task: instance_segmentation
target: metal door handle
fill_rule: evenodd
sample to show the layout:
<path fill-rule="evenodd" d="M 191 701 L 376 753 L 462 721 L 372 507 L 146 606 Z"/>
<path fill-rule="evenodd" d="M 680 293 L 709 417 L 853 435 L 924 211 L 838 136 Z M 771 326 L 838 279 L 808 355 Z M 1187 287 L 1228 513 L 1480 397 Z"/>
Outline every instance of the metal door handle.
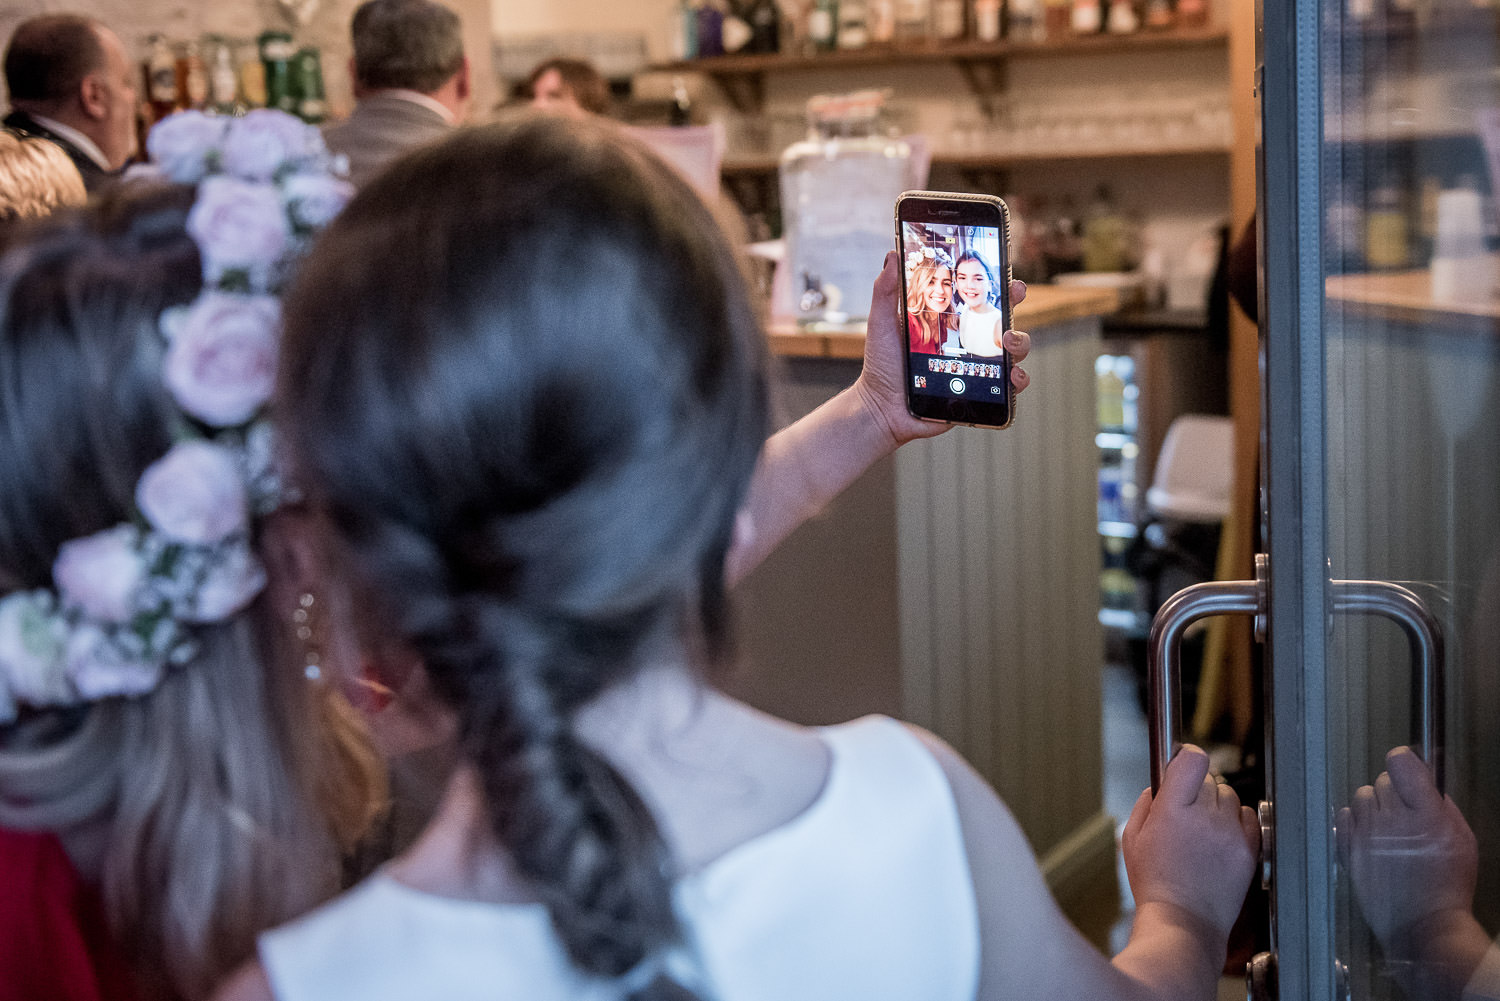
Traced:
<path fill-rule="evenodd" d="M 1433 771 L 1435 783 L 1440 792 L 1445 790 L 1444 746 L 1445 742 L 1445 685 L 1444 642 L 1441 624 L 1419 597 L 1406 587 L 1390 582 L 1362 580 L 1338 580 L 1330 582 L 1333 612 L 1378 615 L 1395 621 L 1407 635 L 1417 684 L 1416 698 L 1419 704 L 1418 741 L 1422 758 Z"/>
<path fill-rule="evenodd" d="M 1200 619 L 1224 614 L 1250 614 L 1256 616 L 1256 634 L 1258 639 L 1264 636 L 1266 557 L 1262 554 L 1256 557 L 1257 579 L 1253 581 L 1209 582 L 1193 585 L 1176 593 L 1164 603 L 1153 618 L 1149 636 L 1147 661 L 1151 783 L 1153 793 L 1158 792 L 1164 768 L 1182 745 L 1178 739 L 1178 690 L 1180 686 L 1181 638 L 1187 627 Z"/>
<path fill-rule="evenodd" d="M 1255 635 L 1261 641 L 1265 634 L 1267 562 L 1264 554 L 1257 555 L 1255 581 L 1209 582 L 1190 586 L 1167 599 L 1153 619 L 1149 639 L 1147 664 L 1152 792 L 1157 792 L 1165 766 L 1180 748 L 1178 692 L 1180 685 L 1180 642 L 1185 629 L 1198 619 L 1227 614 L 1248 614 L 1256 616 Z M 1331 612 L 1379 615 L 1393 620 L 1407 633 L 1418 683 L 1419 719 L 1417 739 L 1423 758 L 1433 770 L 1438 790 L 1444 790 L 1445 686 L 1443 634 L 1439 621 L 1413 591 L 1392 582 L 1360 580 L 1330 580 Z"/>

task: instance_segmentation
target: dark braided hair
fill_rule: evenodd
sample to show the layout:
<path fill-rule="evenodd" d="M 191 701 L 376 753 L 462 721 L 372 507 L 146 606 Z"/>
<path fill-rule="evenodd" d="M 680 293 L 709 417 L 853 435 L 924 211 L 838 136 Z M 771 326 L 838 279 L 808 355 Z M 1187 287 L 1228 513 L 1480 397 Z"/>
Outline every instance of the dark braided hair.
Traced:
<path fill-rule="evenodd" d="M 289 303 L 282 375 L 283 431 L 310 500 L 325 511 L 382 637 L 420 654 L 435 692 L 459 713 L 462 751 L 481 773 L 492 828 L 516 868 L 535 887 L 576 967 L 603 977 L 621 977 L 681 940 L 671 898 L 673 863 L 649 808 L 615 768 L 574 734 L 579 708 L 665 650 L 712 664 L 728 642 L 724 566 L 735 517 L 766 430 L 765 347 L 737 263 L 707 206 L 669 168 L 609 124 L 527 116 L 508 124 L 466 131 L 402 160 L 358 196 L 325 235 Z M 636 998 L 692 997 L 659 974 Z"/>

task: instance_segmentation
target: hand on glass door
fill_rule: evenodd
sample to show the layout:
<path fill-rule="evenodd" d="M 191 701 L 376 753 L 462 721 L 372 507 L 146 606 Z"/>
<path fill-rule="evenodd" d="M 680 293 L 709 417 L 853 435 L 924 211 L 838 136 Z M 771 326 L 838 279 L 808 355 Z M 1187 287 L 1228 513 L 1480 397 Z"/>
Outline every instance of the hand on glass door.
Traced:
<path fill-rule="evenodd" d="M 1500 956 L 1471 912 L 1478 870 L 1477 839 L 1452 799 L 1441 794 L 1426 763 L 1409 747 L 1399 747 L 1386 754 L 1386 769 L 1373 784 L 1359 788 L 1350 806 L 1340 810 L 1336 823 L 1340 852 L 1349 870 L 1355 895 L 1366 921 L 1384 951 L 1388 966 L 1414 1001 L 1444 1001 L 1500 999 Z"/>
<path fill-rule="evenodd" d="M 1240 911 L 1259 853 L 1260 825 L 1252 809 L 1241 804 L 1234 791 L 1210 775 L 1208 754 L 1196 746 L 1185 744 L 1166 767 L 1158 794 L 1153 799 L 1149 789 L 1142 792 L 1123 831 L 1121 844 L 1131 888 L 1141 916 L 1154 904 L 1165 904 L 1189 913 L 1203 923 L 1222 955 L 1229 931 Z"/>

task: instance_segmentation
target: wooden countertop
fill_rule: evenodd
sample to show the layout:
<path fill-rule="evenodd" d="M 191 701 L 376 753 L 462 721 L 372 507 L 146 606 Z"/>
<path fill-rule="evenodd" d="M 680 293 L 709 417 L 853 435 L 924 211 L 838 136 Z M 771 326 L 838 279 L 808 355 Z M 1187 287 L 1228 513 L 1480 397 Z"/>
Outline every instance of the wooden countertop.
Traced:
<path fill-rule="evenodd" d="M 1030 332 L 1069 320 L 1112 313 L 1120 306 L 1117 290 L 1104 288 L 1068 287 L 1038 284 L 1029 286 L 1026 299 L 1016 307 L 1014 321 L 1017 328 Z M 773 352 L 781 356 L 857 359 L 863 356 L 865 328 L 863 322 L 836 328 L 801 328 L 791 323 L 772 323 L 768 330 Z"/>
<path fill-rule="evenodd" d="M 1475 290 L 1471 298 L 1434 299 L 1430 271 L 1423 269 L 1413 271 L 1332 275 L 1325 280 L 1325 293 L 1329 299 L 1389 320 L 1418 325 L 1438 324 L 1493 331 L 1500 327 L 1500 289 Z"/>

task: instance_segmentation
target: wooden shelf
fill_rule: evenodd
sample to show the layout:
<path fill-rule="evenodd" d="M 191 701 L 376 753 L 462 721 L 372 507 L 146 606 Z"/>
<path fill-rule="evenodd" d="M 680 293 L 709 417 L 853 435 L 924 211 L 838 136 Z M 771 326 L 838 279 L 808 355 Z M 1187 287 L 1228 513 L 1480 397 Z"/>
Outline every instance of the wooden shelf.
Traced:
<path fill-rule="evenodd" d="M 1014 153 L 934 153 L 931 162 L 932 166 L 966 170 L 994 170 L 1017 166 L 1074 161 L 1115 160 L 1126 158 L 1193 157 L 1226 156 L 1232 151 L 1229 143 L 1204 143 L 1178 146 L 1144 147 L 1121 147 L 1080 150 L 1067 150 Z M 725 160 L 721 169 L 726 178 L 747 177 L 772 173 L 777 170 L 779 161 L 776 156 L 764 155 Z"/>
<path fill-rule="evenodd" d="M 860 68 L 945 62 L 958 66 L 982 103 L 1004 84 L 1001 68 L 1007 60 L 1088 57 L 1106 54 L 1227 46 L 1228 30 L 1218 27 L 1161 31 L 1143 31 L 1129 35 L 1083 35 L 1040 42 L 933 42 L 824 52 L 809 56 L 781 54 L 729 55 L 652 65 L 649 71 L 674 73 L 693 72 L 713 78 L 739 112 L 756 112 L 763 106 L 765 75 L 773 73 L 812 72 Z"/>

